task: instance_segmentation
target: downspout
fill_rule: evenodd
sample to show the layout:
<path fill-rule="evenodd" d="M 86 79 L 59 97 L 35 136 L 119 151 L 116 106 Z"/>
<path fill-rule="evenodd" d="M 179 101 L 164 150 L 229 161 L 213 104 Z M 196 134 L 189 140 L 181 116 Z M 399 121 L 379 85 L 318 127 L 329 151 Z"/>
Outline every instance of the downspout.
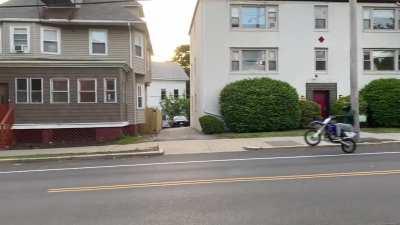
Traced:
<path fill-rule="evenodd" d="M 130 63 L 129 63 L 132 73 L 132 75 L 135 81 L 136 78 L 134 74 L 133 65 L 133 48 L 132 37 L 133 37 L 132 33 L 131 22 L 128 22 L 129 34 L 129 55 Z M 133 102 L 135 103 L 133 107 L 134 107 L 134 113 L 135 111 L 134 120 L 134 125 L 138 124 L 137 123 L 137 109 L 136 104 L 137 99 Z M 135 98 L 136 89 L 134 84 L 132 84 L 133 86 L 133 92 L 134 100 Z"/>

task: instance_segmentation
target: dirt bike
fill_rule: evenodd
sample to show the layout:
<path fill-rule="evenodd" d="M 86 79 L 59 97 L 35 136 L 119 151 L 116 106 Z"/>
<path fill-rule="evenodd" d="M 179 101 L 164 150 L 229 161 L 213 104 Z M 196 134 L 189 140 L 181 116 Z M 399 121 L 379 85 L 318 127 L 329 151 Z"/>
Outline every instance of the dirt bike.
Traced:
<path fill-rule="evenodd" d="M 333 143 L 341 144 L 342 151 L 346 153 L 352 153 L 356 151 L 357 145 L 355 139 L 357 134 L 355 133 L 352 125 L 348 124 L 337 123 L 333 122 L 334 116 L 330 116 L 323 121 L 314 121 L 310 123 L 310 129 L 305 132 L 304 137 L 306 143 L 310 146 L 317 146 L 321 142 L 323 137 Z"/>

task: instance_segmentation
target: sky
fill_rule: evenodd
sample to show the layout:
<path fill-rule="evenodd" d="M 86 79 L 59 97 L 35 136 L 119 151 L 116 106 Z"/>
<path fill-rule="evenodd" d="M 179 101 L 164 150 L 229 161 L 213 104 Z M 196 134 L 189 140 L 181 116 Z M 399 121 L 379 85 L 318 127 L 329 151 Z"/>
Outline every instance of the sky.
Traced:
<path fill-rule="evenodd" d="M 153 60 L 158 61 L 166 61 L 171 60 L 176 47 L 182 44 L 189 44 L 189 39 L 188 32 L 192 16 L 196 2 L 196 0 L 146 0 L 144 1 L 139 1 L 143 4 L 145 13 L 145 20 L 147 21 L 154 52 Z M 0 0 L 0 3 L 7 1 L 5 0 Z"/>
<path fill-rule="evenodd" d="M 145 18 L 148 23 L 151 38 L 154 50 L 153 60 L 158 61 L 163 61 L 170 60 L 173 55 L 175 48 L 180 45 L 189 43 L 189 36 L 188 34 L 192 16 L 195 6 L 197 0 L 149 0 L 140 2 L 143 4 L 145 12 Z"/>

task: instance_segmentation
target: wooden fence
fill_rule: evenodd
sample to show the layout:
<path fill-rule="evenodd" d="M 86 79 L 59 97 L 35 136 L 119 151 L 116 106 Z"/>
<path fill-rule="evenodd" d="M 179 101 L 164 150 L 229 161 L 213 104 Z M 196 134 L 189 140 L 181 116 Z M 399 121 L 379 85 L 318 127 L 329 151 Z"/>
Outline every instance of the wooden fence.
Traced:
<path fill-rule="evenodd" d="M 158 109 L 150 108 L 146 108 L 145 113 L 146 122 L 144 126 L 143 131 L 146 134 L 155 134 L 159 133 L 162 128 L 162 114 L 160 110 Z"/>

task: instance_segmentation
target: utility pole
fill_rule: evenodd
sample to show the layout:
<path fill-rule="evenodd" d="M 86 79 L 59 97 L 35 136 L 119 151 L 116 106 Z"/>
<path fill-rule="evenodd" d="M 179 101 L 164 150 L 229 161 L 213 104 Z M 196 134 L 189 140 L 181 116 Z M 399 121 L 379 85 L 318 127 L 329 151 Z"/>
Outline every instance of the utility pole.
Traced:
<path fill-rule="evenodd" d="M 354 128 L 357 135 L 356 139 L 358 140 L 360 137 L 360 132 L 359 109 L 359 99 L 358 76 L 358 60 L 359 56 L 358 51 L 358 32 L 357 9 L 357 0 L 349 0 L 350 8 L 350 78 L 351 98 L 351 102 L 352 110 L 354 117 Z"/>

